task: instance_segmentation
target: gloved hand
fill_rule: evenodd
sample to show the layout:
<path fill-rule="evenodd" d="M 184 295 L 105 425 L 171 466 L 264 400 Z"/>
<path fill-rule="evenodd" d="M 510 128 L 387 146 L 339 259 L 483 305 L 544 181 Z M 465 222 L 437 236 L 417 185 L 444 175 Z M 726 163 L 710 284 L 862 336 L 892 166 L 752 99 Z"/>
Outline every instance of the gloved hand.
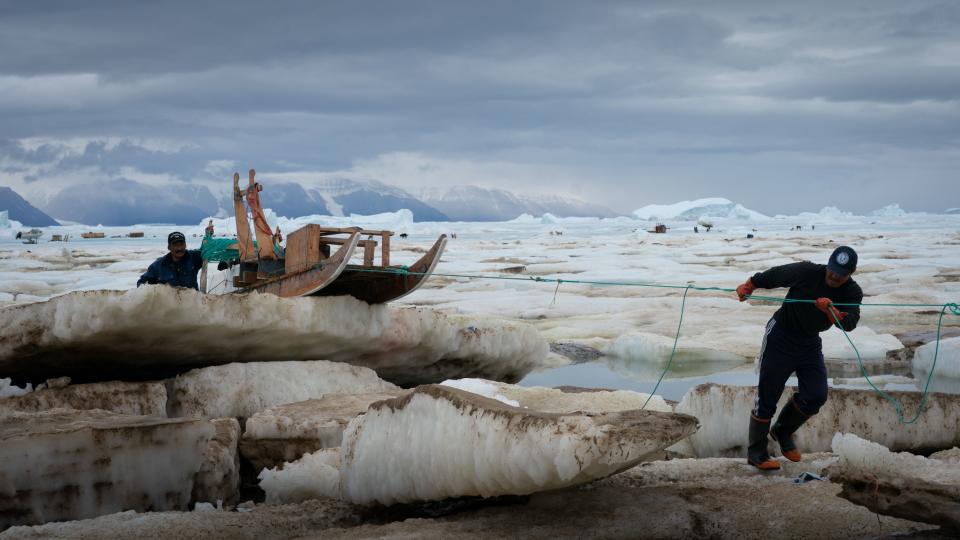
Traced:
<path fill-rule="evenodd" d="M 837 320 L 842 321 L 847 314 L 846 312 L 841 312 L 834 306 L 829 298 L 821 297 L 816 300 L 815 304 L 818 309 L 824 312 L 831 324 L 836 322 Z"/>
<path fill-rule="evenodd" d="M 738 295 L 741 302 L 745 301 L 747 296 L 751 295 L 757 287 L 752 283 L 752 281 L 749 277 L 746 282 L 737 287 L 736 292 Z"/>

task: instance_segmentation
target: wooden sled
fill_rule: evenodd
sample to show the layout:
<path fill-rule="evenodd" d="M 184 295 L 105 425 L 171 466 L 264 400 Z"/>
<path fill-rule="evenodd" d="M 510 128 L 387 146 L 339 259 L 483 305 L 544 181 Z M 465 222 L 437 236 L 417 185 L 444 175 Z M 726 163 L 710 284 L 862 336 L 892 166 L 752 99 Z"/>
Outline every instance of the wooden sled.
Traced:
<path fill-rule="evenodd" d="M 446 235 L 441 235 L 428 252 L 412 265 L 406 268 L 399 266 L 347 265 L 335 281 L 312 294 L 318 296 L 333 296 L 347 294 L 371 304 L 377 304 L 399 299 L 411 293 L 420 287 L 434 270 L 445 247 L 447 239 Z"/>
<path fill-rule="evenodd" d="M 371 304 L 384 303 L 404 297 L 420 287 L 436 267 L 447 241 L 446 235 L 441 235 L 426 254 L 409 267 L 390 265 L 390 239 L 395 233 L 384 230 L 364 230 L 360 228 L 334 228 L 311 224 L 288 234 L 285 250 L 278 247 L 279 229 L 273 234 L 265 224 L 258 194 L 263 189 L 254 179 L 255 172 L 251 169 L 249 187 L 242 192 L 237 185 L 239 174 L 234 176 L 240 268 L 240 275 L 234 278 L 235 293 L 261 292 L 285 297 L 349 295 Z M 243 203 L 244 198 L 251 207 L 258 247 L 254 248 Z M 350 264 L 350 259 L 358 248 L 363 249 L 363 264 Z M 374 264 L 378 246 L 380 254 L 379 264 Z M 331 254 L 331 246 L 339 246 L 337 250 Z"/>
<path fill-rule="evenodd" d="M 263 274 L 259 272 L 249 285 L 244 286 L 245 282 L 238 282 L 241 286 L 237 292 L 256 292 L 272 294 L 283 297 L 296 297 L 313 295 L 335 281 L 346 267 L 349 260 L 360 239 L 360 232 L 355 232 L 350 237 L 333 255 L 324 260 L 309 264 L 305 264 L 291 270 L 272 277 L 268 276 L 264 279 L 259 279 Z"/>

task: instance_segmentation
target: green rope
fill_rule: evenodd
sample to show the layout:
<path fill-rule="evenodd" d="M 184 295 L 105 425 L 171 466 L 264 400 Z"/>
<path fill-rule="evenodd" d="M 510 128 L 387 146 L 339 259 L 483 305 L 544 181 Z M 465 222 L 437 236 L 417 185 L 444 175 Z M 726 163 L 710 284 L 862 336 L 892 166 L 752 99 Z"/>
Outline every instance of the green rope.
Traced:
<path fill-rule="evenodd" d="M 710 287 L 703 287 L 691 285 L 681 285 L 661 284 L 646 282 L 582 280 L 538 277 L 540 276 L 522 277 L 479 274 L 451 274 L 409 271 L 407 267 L 397 268 L 353 268 L 352 271 L 407 275 L 414 276 L 429 276 L 470 279 L 481 279 L 551 283 L 557 282 L 587 285 L 645 287 L 683 290 L 688 288 L 695 291 L 736 293 L 736 288 Z M 897 307 L 927 307 L 942 308 L 945 304 L 912 303 L 908 304 L 888 303 L 834 303 L 835 306 Z M 749 295 L 747 299 L 785 303 L 815 303 L 815 300 Z M 953 314 L 960 315 L 960 310 L 954 311 L 951 307 Z M 956 305 L 948 302 L 947 306 Z"/>
<path fill-rule="evenodd" d="M 561 283 L 567 283 L 604 286 L 626 286 L 677 289 L 683 289 L 680 317 L 670 357 L 654 388 L 640 409 L 644 409 L 655 393 L 671 366 L 676 353 L 682 326 L 687 296 L 690 290 L 735 293 L 734 288 L 711 287 L 700 287 L 692 285 L 675 285 L 640 282 L 577 280 L 555 278 L 499 276 L 488 275 L 448 274 L 421 272 L 411 272 L 407 266 L 396 268 L 382 268 L 356 269 L 356 271 L 365 272 L 400 274 L 405 278 L 410 275 L 473 279 L 487 279 L 513 281 L 529 281 L 558 284 L 554 294 L 554 303 Z M 957 303 L 935 304 L 911 303 L 900 304 L 894 303 L 835 303 L 836 306 L 885 307 L 936 307 L 941 308 L 937 326 L 937 335 L 934 355 L 930 372 L 923 390 L 917 413 L 911 420 L 905 420 L 902 403 L 888 395 L 873 384 L 868 375 L 859 351 L 846 331 L 834 316 L 835 322 L 856 354 L 860 370 L 870 387 L 895 407 L 899 423 L 908 424 L 915 422 L 922 413 L 938 357 L 943 318 L 948 310 L 954 315 L 960 316 L 960 307 Z M 796 299 L 755 295 L 747 295 L 746 299 L 784 303 L 816 303 L 811 299 Z"/>
<path fill-rule="evenodd" d="M 645 408 L 650 400 L 655 394 L 661 382 L 670 368 L 674 357 L 676 353 L 685 310 L 685 304 L 689 290 L 693 287 L 688 285 L 685 290 L 682 299 L 680 317 L 672 350 L 666 366 L 657 381 L 654 387 L 641 407 L 641 410 Z"/>
<path fill-rule="evenodd" d="M 943 305 L 938 318 L 936 343 L 931 368 L 926 381 L 916 413 L 910 420 L 905 419 L 902 402 L 892 397 L 874 385 L 868 375 L 860 354 L 858 350 L 851 340 L 847 331 L 840 326 L 840 321 L 832 311 L 831 315 L 835 323 L 841 330 L 855 352 L 861 372 L 871 388 L 895 407 L 899 423 L 906 424 L 912 424 L 918 420 L 923 411 L 929 387 L 936 365 L 941 337 L 942 321 L 948 309 L 955 315 L 960 315 L 960 306 L 954 303 L 948 303 Z"/>

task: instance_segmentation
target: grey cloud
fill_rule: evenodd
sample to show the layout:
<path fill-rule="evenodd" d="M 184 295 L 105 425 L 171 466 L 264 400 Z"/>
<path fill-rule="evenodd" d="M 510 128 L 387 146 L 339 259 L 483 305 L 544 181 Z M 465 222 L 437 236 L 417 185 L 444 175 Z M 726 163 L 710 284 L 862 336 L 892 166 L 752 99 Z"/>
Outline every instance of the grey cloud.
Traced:
<path fill-rule="evenodd" d="M 955 39 L 958 26 L 960 22 L 960 6 L 955 3 L 940 3 L 928 6 L 921 6 L 913 11 L 904 11 L 887 16 L 882 24 L 886 34 L 893 37 L 908 39 L 930 37 L 951 37 Z"/>
<path fill-rule="evenodd" d="M 935 66 L 918 61 L 935 48 L 956 47 L 957 6 L 928 2 L 820 1 L 792 4 L 760 2 L 445 2 L 98 2 L 7 2 L 0 5 L 0 51 L 0 85 L 17 84 L 21 94 L 0 94 L 0 156 L 17 166 L 42 165 L 49 174 L 67 178 L 97 169 L 101 178 L 117 178 L 124 167 L 190 181 L 206 178 L 205 163 L 218 159 L 272 171 L 346 169 L 355 160 L 399 151 L 482 162 L 490 160 L 566 169 L 578 178 L 564 187 L 625 212 L 643 204 L 707 195 L 738 197 L 767 212 L 813 209 L 829 204 L 865 211 L 877 199 L 915 203 L 915 209 L 936 209 L 944 197 L 916 194 L 941 189 L 955 196 L 958 188 L 942 183 L 944 172 L 958 165 L 960 75 L 956 66 Z M 15 141 L 24 137 L 162 139 L 187 144 L 175 152 L 148 150 L 131 141 L 110 147 L 95 143 L 63 160 L 54 144 L 26 152 Z M 70 87 L 70 78 L 57 77 L 62 88 L 45 87 L 38 75 L 95 74 L 98 80 Z M 894 149 L 902 159 L 877 168 L 870 158 Z M 796 183 L 818 187 L 790 197 L 782 196 Z M 910 187 L 894 180 L 912 174 Z M 518 180 L 503 178 L 501 187 L 512 187 Z M 925 160 L 922 169 L 909 160 Z"/>

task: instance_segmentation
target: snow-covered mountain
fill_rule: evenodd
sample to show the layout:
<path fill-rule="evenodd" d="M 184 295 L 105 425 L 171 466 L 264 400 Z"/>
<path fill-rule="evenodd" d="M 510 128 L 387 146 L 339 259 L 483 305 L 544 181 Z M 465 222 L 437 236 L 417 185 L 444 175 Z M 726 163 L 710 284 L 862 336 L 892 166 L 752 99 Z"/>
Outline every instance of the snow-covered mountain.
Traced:
<path fill-rule="evenodd" d="M 374 180 L 358 180 L 338 178 L 309 182 L 306 186 L 296 181 L 272 182 L 264 175 L 264 190 L 260 194 L 262 205 L 280 216 L 291 218 L 313 215 L 346 216 L 353 214 L 368 215 L 391 212 L 406 209 L 412 211 L 415 221 L 448 221 L 447 216 L 403 190 Z M 224 192 L 221 196 L 221 207 L 232 215 L 232 193 Z"/>
<path fill-rule="evenodd" d="M 218 209 L 217 201 L 206 186 L 187 183 L 180 183 L 161 188 L 125 179 L 104 181 L 68 186 L 51 198 L 43 209 L 60 219 L 91 225 L 115 226 L 150 223 L 165 223 L 188 224 L 199 223 L 203 218 L 215 214 Z"/>
<path fill-rule="evenodd" d="M 445 213 L 402 189 L 373 180 L 358 180 L 342 178 L 336 178 L 314 184 L 309 191 L 317 198 L 321 198 L 327 202 L 327 215 L 340 215 L 361 214 L 366 215 L 397 211 L 405 208 L 411 210 L 416 221 L 446 221 L 450 218 Z"/>
<path fill-rule="evenodd" d="M 618 214 L 605 207 L 580 200 L 552 195 L 524 196 L 500 189 L 495 189 L 465 185 L 438 188 L 425 188 L 417 192 L 421 200 L 445 213 L 453 221 L 504 221 L 513 219 L 523 214 L 536 215 L 550 214 L 560 217 L 614 217 Z"/>
<path fill-rule="evenodd" d="M 25 226 L 37 227 L 58 225 L 58 222 L 45 213 L 35 207 L 10 188 L 6 187 L 0 186 L 0 211 L 6 211 L 8 220 L 18 221 Z"/>
<path fill-rule="evenodd" d="M 770 220 L 770 217 L 755 211 L 746 208 L 725 198 L 703 198 L 690 201 L 684 201 L 667 205 L 648 205 L 634 211 L 633 214 L 636 218 L 646 220 L 671 220 L 694 221 L 704 217 L 709 218 L 731 219 L 736 220 Z"/>

